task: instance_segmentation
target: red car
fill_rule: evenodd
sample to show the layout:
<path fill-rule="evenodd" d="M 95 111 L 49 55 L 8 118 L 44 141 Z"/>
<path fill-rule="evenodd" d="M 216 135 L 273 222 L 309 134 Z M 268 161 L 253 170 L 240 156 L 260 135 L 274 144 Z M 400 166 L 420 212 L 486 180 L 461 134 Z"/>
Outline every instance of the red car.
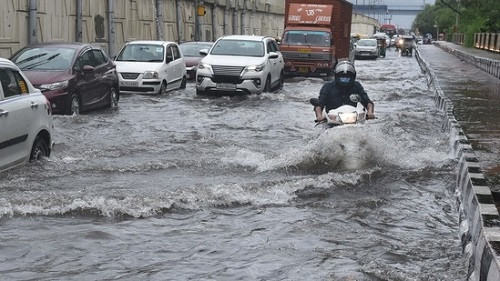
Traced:
<path fill-rule="evenodd" d="M 179 45 L 185 61 L 188 79 L 194 79 L 196 75 L 196 71 L 198 63 L 204 56 L 199 53 L 200 50 L 205 49 L 209 49 L 213 46 L 213 42 L 187 42 L 179 44 Z"/>
<path fill-rule="evenodd" d="M 10 60 L 16 64 L 28 78 L 32 84 L 44 94 L 50 103 L 54 114 L 78 114 L 83 111 L 101 107 L 117 107 L 119 98 L 118 77 L 115 64 L 100 47 L 84 43 L 37 43 L 25 47 L 14 54 Z"/>

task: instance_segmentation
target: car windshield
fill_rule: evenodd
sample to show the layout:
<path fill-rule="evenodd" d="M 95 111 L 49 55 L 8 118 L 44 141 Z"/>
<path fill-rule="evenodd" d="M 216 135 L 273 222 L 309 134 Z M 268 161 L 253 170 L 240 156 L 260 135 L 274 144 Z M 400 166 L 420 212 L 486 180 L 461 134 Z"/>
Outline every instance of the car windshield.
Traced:
<path fill-rule="evenodd" d="M 122 49 L 116 58 L 116 61 L 123 61 L 144 62 L 162 62 L 164 59 L 164 48 L 162 45 L 146 44 L 128 44 Z"/>
<path fill-rule="evenodd" d="M 202 49 L 210 49 L 212 45 L 213 44 L 192 44 L 186 43 L 184 44 L 180 44 L 179 46 L 184 56 L 189 57 L 199 57 L 203 56 L 198 52 Z"/>
<path fill-rule="evenodd" d="M 293 45 L 300 45 L 319 46 L 323 47 L 330 46 L 331 42 L 331 37 L 330 33 L 321 31 L 306 31 L 293 30 L 285 32 L 282 44 Z"/>
<path fill-rule="evenodd" d="M 211 52 L 212 55 L 218 55 L 241 56 L 247 56 L 260 57 L 264 56 L 264 46 L 262 41 L 237 40 L 223 39 L 225 40 L 219 40 L 212 49 Z"/>
<path fill-rule="evenodd" d="M 70 48 L 48 47 L 34 47 L 32 48 L 26 48 L 17 54 L 11 59 L 20 69 L 25 70 L 66 70 L 71 67 L 71 63 L 76 52 L 75 50 Z"/>
<path fill-rule="evenodd" d="M 358 40 L 357 45 L 360 46 L 375 46 L 377 45 L 377 41 L 375 40 Z"/>

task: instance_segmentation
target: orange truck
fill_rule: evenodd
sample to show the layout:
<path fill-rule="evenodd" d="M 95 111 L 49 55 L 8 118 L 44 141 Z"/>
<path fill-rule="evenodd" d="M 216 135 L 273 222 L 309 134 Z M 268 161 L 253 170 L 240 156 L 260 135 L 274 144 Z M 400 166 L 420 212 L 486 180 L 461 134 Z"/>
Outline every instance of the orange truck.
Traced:
<path fill-rule="evenodd" d="M 285 0 L 285 9 L 284 30 L 280 47 L 282 53 L 285 61 L 285 76 L 331 76 L 337 62 L 344 60 L 352 60 L 350 39 L 352 12 L 352 4 L 344 0 Z"/>

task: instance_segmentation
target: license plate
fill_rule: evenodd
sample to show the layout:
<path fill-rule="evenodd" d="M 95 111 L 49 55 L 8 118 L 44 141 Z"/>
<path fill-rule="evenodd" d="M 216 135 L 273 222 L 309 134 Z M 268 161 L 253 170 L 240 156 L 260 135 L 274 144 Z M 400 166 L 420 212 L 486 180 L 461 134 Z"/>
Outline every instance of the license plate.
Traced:
<path fill-rule="evenodd" d="M 119 86 L 124 87 L 136 87 L 138 86 L 138 82 L 136 81 L 120 81 L 119 84 Z"/>
<path fill-rule="evenodd" d="M 306 67 L 300 67 L 299 70 L 300 73 L 308 73 L 309 71 L 310 70 Z"/>
<path fill-rule="evenodd" d="M 216 86 L 218 89 L 232 90 L 236 90 L 237 88 L 236 84 L 226 83 L 220 83 L 216 84 Z"/>

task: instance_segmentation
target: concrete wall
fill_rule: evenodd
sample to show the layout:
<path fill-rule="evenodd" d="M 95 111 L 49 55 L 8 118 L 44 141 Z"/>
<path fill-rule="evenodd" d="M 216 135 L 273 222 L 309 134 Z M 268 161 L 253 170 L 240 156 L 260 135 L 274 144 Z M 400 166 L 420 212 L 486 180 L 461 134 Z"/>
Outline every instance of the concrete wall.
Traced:
<path fill-rule="evenodd" d="M 29 44 L 32 36 L 37 42 L 62 41 L 78 41 L 96 43 L 100 45 L 113 56 L 125 42 L 137 39 L 159 39 L 175 41 L 213 41 L 224 34 L 251 34 L 281 36 L 283 29 L 284 0 L 121 0 L 1 0 L 0 11 L 0 57 L 10 57 L 15 51 Z M 31 12 L 36 12 L 36 23 L 30 26 L 30 7 L 34 2 L 34 8 Z M 206 9 L 206 14 L 198 17 L 195 9 L 202 4 Z M 78 13 L 78 3 L 81 3 L 81 17 Z M 82 27 L 78 31 L 79 21 Z"/>
<path fill-rule="evenodd" d="M 422 70 L 427 76 L 429 86 L 434 92 L 436 106 L 447 112 L 447 120 L 445 120 L 445 128 L 449 130 L 454 140 L 454 151 L 459 161 L 457 176 L 457 186 L 456 191 L 458 206 L 460 230 L 459 234 L 462 242 L 463 252 L 468 262 L 467 266 L 468 270 L 466 280 L 473 280 L 496 281 L 500 280 L 500 229 L 497 225 L 500 220 L 500 215 L 494 203 L 492 194 L 480 169 L 479 163 L 468 140 L 453 114 L 453 105 L 442 90 L 435 74 L 428 64 L 420 55 L 417 48 L 416 56 Z"/>
<path fill-rule="evenodd" d="M 353 14 L 352 19 L 351 30 L 351 34 L 356 34 L 362 37 L 369 37 L 374 34 L 381 24 L 375 19 L 362 14 L 354 13 Z"/>

